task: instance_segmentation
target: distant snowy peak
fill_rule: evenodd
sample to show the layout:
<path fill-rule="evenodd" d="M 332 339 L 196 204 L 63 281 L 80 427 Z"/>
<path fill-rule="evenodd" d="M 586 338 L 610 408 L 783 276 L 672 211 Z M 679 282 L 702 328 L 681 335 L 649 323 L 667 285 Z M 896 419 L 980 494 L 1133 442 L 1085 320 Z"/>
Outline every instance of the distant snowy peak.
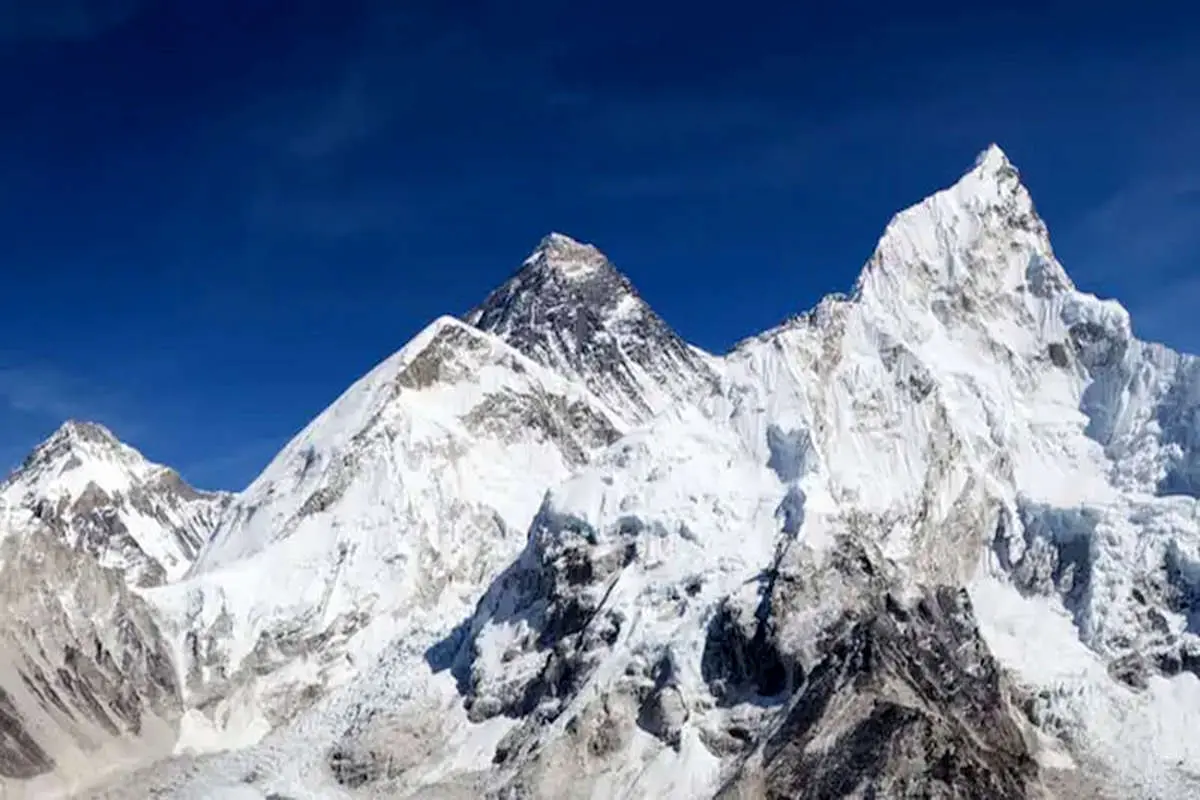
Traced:
<path fill-rule="evenodd" d="M 6 532 L 32 525 L 47 526 L 72 548 L 95 555 L 101 565 L 123 570 L 130 585 L 156 585 L 180 576 L 187 570 L 230 498 L 227 494 L 199 492 L 184 482 L 175 471 L 147 460 L 136 450 L 118 440 L 109 429 L 96 423 L 69 421 L 30 453 L 22 465 L 0 485 L 0 504 Z"/>
<path fill-rule="evenodd" d="M 615 274 L 615 270 L 604 254 L 593 245 L 577 241 L 566 235 L 556 232 L 552 232 L 543 238 L 536 250 L 525 260 L 524 265 L 544 264 L 568 279 L 583 280 L 605 270 Z"/>
<path fill-rule="evenodd" d="M 145 471 L 150 465 L 137 451 L 120 442 L 106 427 L 96 423 L 72 420 L 65 423 L 43 442 L 34 448 L 21 467 L 20 472 L 27 477 L 40 476 L 52 481 L 52 488 L 65 489 L 69 486 L 68 476 L 73 468 L 86 462 L 107 464 L 115 468 L 103 476 L 98 470 L 85 470 L 83 474 L 88 474 L 89 479 L 122 479 L 131 473 Z"/>
<path fill-rule="evenodd" d="M 631 423 L 641 422 L 680 400 L 708 390 L 715 379 L 705 355 L 688 345 L 644 302 L 628 279 L 595 247 L 554 232 L 543 239 L 518 272 L 465 317 L 469 323 L 499 337 L 535 361 L 571 379 L 581 381 Z"/>

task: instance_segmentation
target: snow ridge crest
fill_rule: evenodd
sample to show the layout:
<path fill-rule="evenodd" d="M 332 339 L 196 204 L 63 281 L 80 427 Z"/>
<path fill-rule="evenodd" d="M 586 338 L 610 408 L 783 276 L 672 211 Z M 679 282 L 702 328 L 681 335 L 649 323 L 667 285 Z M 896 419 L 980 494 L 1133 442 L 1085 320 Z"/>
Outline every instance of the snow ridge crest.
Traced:
<path fill-rule="evenodd" d="M 1067 761 L 1092 767 L 1123 796 L 1189 797 L 1187 772 L 1200 773 L 1200 744 L 1171 734 L 1177 708 L 1199 708 L 1200 646 L 1200 368 L 1196 360 L 1136 341 L 1124 308 L 1076 290 L 1054 253 L 1031 198 L 1006 154 L 993 144 L 957 182 L 892 218 L 850 296 L 827 299 L 805 317 L 744 342 L 721 359 L 691 348 L 660 319 L 598 249 L 561 234 L 548 234 L 514 274 L 461 322 L 442 318 L 356 384 L 294 440 L 235 504 L 189 578 L 147 593 L 170 631 L 189 711 L 225 743 L 244 734 L 220 726 L 258 713 L 278 727 L 269 746 L 213 759 L 185 778 L 215 792 L 232 773 L 286 796 L 347 791 L 382 796 L 472 795 L 723 797 L 757 789 L 782 796 L 835 796 L 847 786 L 888 797 L 954 796 L 962 785 L 1017 800 Z M 288 578 L 288 593 L 262 583 L 266 574 Z"/>

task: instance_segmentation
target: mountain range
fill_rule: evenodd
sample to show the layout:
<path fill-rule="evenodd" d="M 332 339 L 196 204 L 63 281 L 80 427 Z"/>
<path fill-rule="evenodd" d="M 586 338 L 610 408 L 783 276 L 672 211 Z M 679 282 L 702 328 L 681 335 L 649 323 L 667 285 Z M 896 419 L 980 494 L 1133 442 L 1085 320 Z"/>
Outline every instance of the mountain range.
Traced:
<path fill-rule="evenodd" d="M 163 798 L 690 798 L 1188 798 L 1200 789 L 1200 506 L 1200 360 L 1136 338 L 1126 309 L 1078 289 L 1061 264 L 1016 168 L 992 145 L 956 183 L 893 217 L 851 290 L 715 356 L 683 341 L 597 248 L 551 233 L 512 276 L 463 317 L 442 317 L 341 394 L 239 494 L 201 493 L 92 423 L 68 422 L 0 485 L 0 593 L 0 797 Z"/>

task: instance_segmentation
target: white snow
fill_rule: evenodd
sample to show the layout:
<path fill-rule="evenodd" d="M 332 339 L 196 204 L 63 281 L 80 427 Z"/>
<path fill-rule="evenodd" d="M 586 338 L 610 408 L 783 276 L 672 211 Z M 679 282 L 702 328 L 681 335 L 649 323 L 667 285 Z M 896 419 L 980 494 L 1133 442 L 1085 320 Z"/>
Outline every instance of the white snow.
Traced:
<path fill-rule="evenodd" d="M 196 792 L 230 770 L 256 764 L 270 788 L 293 797 L 337 796 L 322 755 L 349 725 L 374 710 L 393 714 L 431 749 L 403 775 L 410 796 L 454 786 L 468 792 L 499 778 L 491 756 L 516 721 L 468 722 L 454 680 L 427 653 L 464 620 L 476 655 L 471 676 L 481 694 L 523 685 L 541 668 L 546 654 L 529 646 L 539 623 L 521 591 L 496 578 L 510 564 L 533 567 L 544 552 L 584 542 L 598 562 L 633 542 L 636 555 L 589 590 L 622 621 L 611 644 L 538 741 L 550 764 L 573 744 L 567 727 L 648 663 L 668 656 L 687 715 L 677 752 L 634 725 L 623 750 L 602 765 L 566 757 L 558 777 L 580 796 L 690 798 L 709 795 L 729 765 L 702 743 L 701 734 L 731 716 L 771 710 L 716 707 L 700 669 L 707 625 L 722 600 L 752 612 L 758 577 L 789 547 L 818 563 L 838 534 L 869 538 L 915 583 L 969 584 L 982 633 L 997 658 L 1039 703 L 1046 766 L 1098 763 L 1133 797 L 1196 797 L 1200 764 L 1200 680 L 1185 670 L 1169 678 L 1150 670 L 1143 691 L 1118 683 L 1109 667 L 1123 655 L 1197 641 L 1196 609 L 1172 608 L 1152 592 L 1200 590 L 1200 509 L 1186 491 L 1195 469 L 1200 381 L 1194 359 L 1134 340 L 1129 316 L 1119 304 L 1078 291 L 1058 262 L 1027 190 L 1001 150 L 993 145 L 958 183 L 894 217 L 849 297 L 828 298 L 809 313 L 742 343 L 724 358 L 686 349 L 707 374 L 699 381 L 681 361 L 662 380 L 623 357 L 635 394 L 575 364 L 571 341 L 558 341 L 542 366 L 498 337 L 443 317 L 353 386 L 293 440 L 232 506 L 186 579 L 146 592 L 174 643 L 188 702 L 216 699 L 185 717 L 179 753 L 235 748 L 177 786 Z M 529 258 L 574 279 L 608 264 L 599 251 L 555 233 Z M 789 632 L 802 652 L 841 600 L 835 592 Z M 609 311 L 605 336 L 645 320 L 642 302 L 627 294 Z M 324 699 L 300 701 L 310 686 Z"/>
<path fill-rule="evenodd" d="M 0 537 L 36 524 L 39 504 L 53 512 L 71 513 L 71 507 L 88 493 L 102 494 L 116 513 L 116 525 L 126 531 L 132 543 L 108 542 L 95 554 L 103 566 L 130 572 L 131 579 L 145 569 L 148 561 L 161 567 L 167 580 L 179 579 L 191 566 L 199 542 L 207 535 L 226 497 L 219 494 L 195 493 L 174 494 L 169 482 L 176 477 L 168 468 L 149 462 L 139 452 L 117 440 L 109 430 L 97 424 L 69 421 L 32 453 L 25 465 L 0 484 L 0 513 L 6 521 Z M 69 518 L 66 535 L 81 539 L 86 535 L 71 525 Z M 132 501 L 138 492 L 147 495 L 147 503 Z M 83 546 L 72 540 L 71 546 Z"/>
<path fill-rule="evenodd" d="M 400 638 L 429 645 L 464 616 L 490 579 L 522 548 L 526 529 L 547 488 L 568 475 L 578 459 L 604 443 L 590 440 L 586 425 L 571 431 L 563 407 L 585 409 L 611 430 L 621 423 L 588 392 L 545 370 L 500 341 L 449 318 L 441 318 L 361 380 L 295 438 L 239 498 L 200 557 L 190 579 L 143 593 L 161 612 L 166 630 L 176 643 L 182 681 L 193 664 L 212 680 L 262 660 L 263 643 L 283 636 L 286 654 L 267 656 L 276 665 L 263 678 L 240 686 L 207 714 L 207 724 L 191 719 L 182 734 L 179 749 L 199 750 L 250 743 L 271 727 L 264 720 L 293 713 L 294 695 L 311 685 L 326 690 L 350 679 Z M 197 634 L 211 664 L 196 664 L 188 638 Z M 425 369 L 437 370 L 436 381 L 425 383 Z M 549 417 L 548 428 L 534 422 Z"/>

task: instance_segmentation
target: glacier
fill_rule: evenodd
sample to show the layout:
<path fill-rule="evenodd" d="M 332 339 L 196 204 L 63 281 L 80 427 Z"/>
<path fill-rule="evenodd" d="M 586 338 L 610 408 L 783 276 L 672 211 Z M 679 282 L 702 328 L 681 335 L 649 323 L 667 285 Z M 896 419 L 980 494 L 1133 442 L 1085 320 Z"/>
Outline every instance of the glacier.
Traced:
<path fill-rule="evenodd" d="M 894 217 L 851 290 L 715 356 L 682 341 L 597 248 L 551 233 L 510 278 L 463 318 L 441 317 L 349 389 L 289 443 L 248 489 L 233 497 L 195 494 L 101 430 L 75 423 L 37 452 L 71 451 L 50 465 L 38 453 L 4 485 L 1 569 L 52 550 L 55 565 L 3 590 L 47 631 L 34 638 L 18 616 L 7 622 L 0 716 L 16 721 L 0 746 L 0 781 L 12 796 L 170 797 L 1191 797 L 1200 792 L 1200 747 L 1189 734 L 1200 720 L 1200 375 L 1197 359 L 1138 339 L 1123 307 L 1075 288 L 1016 169 L 994 145 L 954 184 Z M 31 664 L 57 664 L 97 639 L 100 651 L 133 654 L 94 694 L 102 711 L 138 709 L 82 741 L 76 717 L 21 683 Z M 97 770 L 98 761 L 120 744 L 119 770 Z M 59 586 L 104 586 L 104 618 L 92 587 L 69 596 Z M 88 515 L 122 520 L 97 532 Z"/>

